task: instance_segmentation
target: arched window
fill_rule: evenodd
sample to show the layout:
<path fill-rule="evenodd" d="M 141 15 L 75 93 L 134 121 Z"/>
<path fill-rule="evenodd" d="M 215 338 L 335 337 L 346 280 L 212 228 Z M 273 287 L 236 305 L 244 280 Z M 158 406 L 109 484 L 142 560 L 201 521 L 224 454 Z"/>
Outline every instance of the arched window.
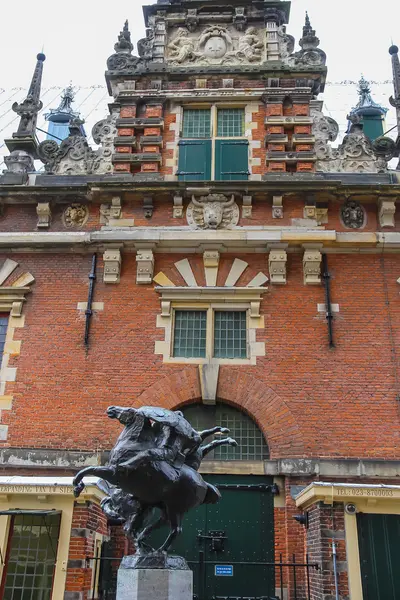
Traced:
<path fill-rule="evenodd" d="M 215 426 L 227 427 L 230 431 L 229 436 L 234 438 L 238 443 L 238 447 L 232 447 L 228 445 L 219 447 L 210 453 L 205 460 L 236 461 L 249 461 L 264 460 L 269 458 L 269 450 L 263 435 L 254 421 L 248 416 L 236 408 L 218 402 L 215 406 L 207 406 L 200 404 L 192 405 L 183 409 L 184 416 L 192 425 L 198 431 L 209 429 Z M 207 443 L 213 439 L 221 439 L 228 436 L 217 435 L 206 439 Z"/>

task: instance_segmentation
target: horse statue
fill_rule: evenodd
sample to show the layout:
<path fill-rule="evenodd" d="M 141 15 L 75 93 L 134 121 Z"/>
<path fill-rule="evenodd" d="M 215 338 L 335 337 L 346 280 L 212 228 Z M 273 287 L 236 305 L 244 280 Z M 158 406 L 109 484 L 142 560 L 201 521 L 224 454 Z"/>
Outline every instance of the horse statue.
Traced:
<path fill-rule="evenodd" d="M 166 553 L 182 530 L 182 520 L 186 512 L 202 504 L 219 502 L 220 494 L 217 488 L 204 481 L 198 470 L 204 457 L 216 447 L 223 445 L 237 446 L 237 442 L 229 437 L 213 441 L 206 445 L 202 445 L 206 438 L 216 433 L 229 434 L 228 429 L 218 426 L 198 433 L 184 417 L 182 412 L 153 407 L 127 408 L 113 406 L 108 408 L 107 415 L 125 426 L 110 454 L 107 466 L 83 468 L 74 478 L 74 493 L 77 498 L 84 489 L 83 479 L 88 475 L 98 476 L 107 482 L 108 497 L 103 500 L 102 507 L 107 515 L 124 523 L 125 532 L 134 540 L 138 551 L 144 553 L 154 551 L 144 541 L 153 531 L 168 523 L 171 532 L 158 550 Z M 155 509 L 160 509 L 161 516 L 147 524 Z"/>

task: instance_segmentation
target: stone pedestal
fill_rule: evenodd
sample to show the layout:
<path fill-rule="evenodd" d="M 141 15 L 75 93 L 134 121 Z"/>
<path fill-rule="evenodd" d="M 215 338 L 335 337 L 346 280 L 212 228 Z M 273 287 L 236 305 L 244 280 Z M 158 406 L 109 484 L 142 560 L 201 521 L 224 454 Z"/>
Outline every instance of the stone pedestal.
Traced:
<path fill-rule="evenodd" d="M 182 557 L 154 554 L 143 556 L 125 556 L 118 571 L 117 600 L 193 600 L 193 574 Z"/>

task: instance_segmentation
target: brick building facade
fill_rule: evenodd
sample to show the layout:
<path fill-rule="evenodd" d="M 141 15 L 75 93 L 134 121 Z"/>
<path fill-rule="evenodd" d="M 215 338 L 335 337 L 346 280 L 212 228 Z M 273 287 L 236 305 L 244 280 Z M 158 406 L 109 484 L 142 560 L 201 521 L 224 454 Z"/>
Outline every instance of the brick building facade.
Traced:
<path fill-rule="evenodd" d="M 69 138 L 38 143 L 35 135 L 44 55 L 39 55 L 27 100 L 13 107 L 21 118 L 18 130 L 8 141 L 7 169 L 0 178 L 0 323 L 3 357 L 0 374 L 1 408 L 0 546 L 2 555 L 2 595 L 13 600 L 20 590 L 54 599 L 77 600 L 113 596 L 103 581 L 112 580 L 121 555 L 129 550 L 119 526 L 106 520 L 98 505 L 105 494 L 96 478 L 91 480 L 78 502 L 72 496 L 72 477 L 82 466 L 103 465 L 121 427 L 104 417 L 108 405 L 155 405 L 188 411 L 200 425 L 211 418 L 229 424 L 240 445 L 203 463 L 202 472 L 227 488 L 234 523 L 248 500 L 232 490 L 250 490 L 269 498 L 260 514 L 260 561 L 266 566 L 253 577 L 248 539 L 239 541 L 248 589 L 207 588 L 196 591 L 202 600 L 219 597 L 342 599 L 399 598 L 400 582 L 390 567 L 398 552 L 392 532 L 400 530 L 399 444 L 400 262 L 400 224 L 395 208 L 400 189 L 399 171 L 390 170 L 387 163 L 399 153 L 399 144 L 383 136 L 371 141 L 355 116 L 341 146 L 334 148 L 338 125 L 323 113 L 318 94 L 324 91 L 327 59 L 307 16 L 298 52 L 286 30 L 291 2 L 247 0 L 221 8 L 215 0 L 169 2 L 144 7 L 147 35 L 134 55 L 127 23 L 107 64 L 106 78 L 112 100 L 109 114 L 92 132 L 98 149 L 90 148 L 78 120 L 71 118 Z M 23 562 L 24 530 L 36 540 L 37 562 L 49 560 L 44 573 L 26 571 L 22 584 L 17 567 Z M 58 541 L 55 559 L 36 529 L 46 523 Z M 392 46 L 396 104 L 400 107 L 400 70 L 397 47 Z M 233 561 L 229 524 L 225 522 L 227 560 Z M 264 538 L 264 519 L 270 529 Z"/>

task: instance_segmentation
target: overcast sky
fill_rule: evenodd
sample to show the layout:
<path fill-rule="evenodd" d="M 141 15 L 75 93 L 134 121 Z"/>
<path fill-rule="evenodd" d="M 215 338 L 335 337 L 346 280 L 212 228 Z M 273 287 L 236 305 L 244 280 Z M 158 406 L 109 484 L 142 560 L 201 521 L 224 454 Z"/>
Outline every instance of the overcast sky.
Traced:
<path fill-rule="evenodd" d="M 51 0 L 16 0 L 12 2 L 0 1 L 5 6 L 1 12 L 0 29 L 0 88 L 25 87 L 29 84 L 37 53 L 43 48 L 47 58 L 44 68 L 44 86 L 66 86 L 70 81 L 79 86 L 103 85 L 107 57 L 113 53 L 113 46 L 125 19 L 129 19 L 134 43 L 145 35 L 142 14 L 142 3 L 135 0 L 125 2 L 98 0 L 65 0 L 58 2 Z M 380 0 L 377 4 L 369 0 L 293 0 L 288 32 L 294 36 L 297 42 L 301 34 L 305 10 L 309 11 L 311 22 L 321 41 L 320 47 L 327 53 L 328 77 L 329 81 L 358 80 L 361 72 L 369 79 L 380 81 L 391 79 L 391 65 L 388 50 L 392 39 L 400 46 L 400 0 Z"/>

